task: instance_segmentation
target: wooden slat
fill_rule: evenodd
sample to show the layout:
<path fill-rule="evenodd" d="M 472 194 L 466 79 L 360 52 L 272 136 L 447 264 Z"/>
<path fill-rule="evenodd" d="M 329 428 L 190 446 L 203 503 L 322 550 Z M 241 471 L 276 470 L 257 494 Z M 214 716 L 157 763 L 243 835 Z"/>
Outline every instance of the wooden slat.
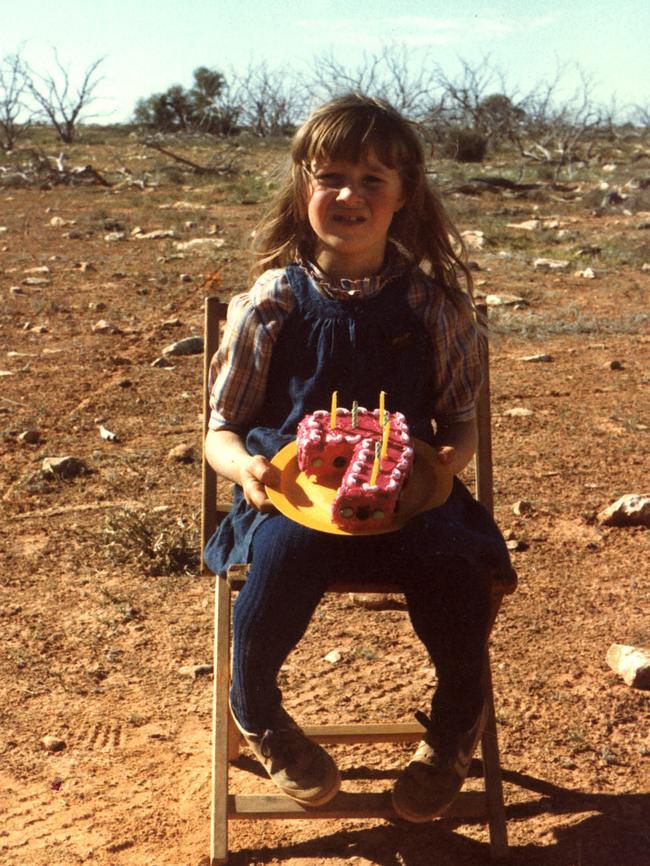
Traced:
<path fill-rule="evenodd" d="M 345 792 L 341 791 L 328 803 L 321 807 L 309 808 L 302 806 L 290 798 L 282 795 L 228 795 L 228 814 L 230 819 L 319 819 L 354 818 L 362 819 L 373 818 L 395 819 L 398 817 L 392 807 L 390 792 Z M 444 817 L 465 818 L 486 818 L 486 801 L 484 791 L 466 791 L 461 793 Z"/>
<path fill-rule="evenodd" d="M 214 637 L 214 660 L 215 670 L 213 691 L 212 752 L 212 788 L 210 852 L 212 866 L 226 862 L 228 853 L 227 832 L 228 751 L 228 714 L 230 603 L 230 591 L 226 580 L 217 577 L 215 588 Z"/>
<path fill-rule="evenodd" d="M 477 402 L 477 423 L 478 443 L 475 457 L 476 497 L 491 515 L 494 510 L 492 445 L 491 430 L 491 407 L 489 365 L 489 347 L 488 338 L 485 334 L 479 336 L 482 377 L 482 383 Z M 477 319 L 482 326 L 487 329 L 487 305 L 483 302 L 478 302 L 476 306 L 477 310 Z"/>
<path fill-rule="evenodd" d="M 302 727 L 306 735 L 317 742 L 324 744 L 349 743 L 417 742 L 421 739 L 425 729 L 416 722 L 412 723 L 358 724 L 339 724 L 319 725 L 313 726 L 307 725 Z"/>

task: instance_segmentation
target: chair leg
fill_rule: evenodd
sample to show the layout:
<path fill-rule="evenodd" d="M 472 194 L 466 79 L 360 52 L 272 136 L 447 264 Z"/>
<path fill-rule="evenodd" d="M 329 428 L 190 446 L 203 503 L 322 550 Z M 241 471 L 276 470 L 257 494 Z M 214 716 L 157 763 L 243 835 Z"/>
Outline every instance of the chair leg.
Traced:
<path fill-rule="evenodd" d="M 506 860 L 509 854 L 505 810 L 496 723 L 489 652 L 486 648 L 486 654 L 483 681 L 485 698 L 488 710 L 487 722 L 481 743 L 485 791 L 486 796 L 490 839 L 490 852 L 492 860 Z"/>
<path fill-rule="evenodd" d="M 211 810 L 210 859 L 211 866 L 218 866 L 227 862 L 228 852 L 228 749 L 229 708 L 228 703 L 229 677 L 229 644 L 231 592 L 227 580 L 217 576 L 215 588 L 213 717 L 212 736 L 212 775 Z"/>

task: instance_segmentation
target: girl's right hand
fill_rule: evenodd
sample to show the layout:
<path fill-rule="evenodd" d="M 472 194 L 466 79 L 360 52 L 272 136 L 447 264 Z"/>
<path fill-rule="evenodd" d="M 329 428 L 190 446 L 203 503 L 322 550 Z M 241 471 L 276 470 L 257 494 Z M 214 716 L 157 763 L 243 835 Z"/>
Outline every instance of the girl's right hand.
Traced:
<path fill-rule="evenodd" d="M 272 511 L 275 507 L 266 494 L 265 486 L 276 488 L 280 485 L 280 470 L 271 464 L 269 460 L 261 455 L 244 458 L 240 465 L 240 473 L 241 485 L 246 502 L 251 506 L 262 512 Z"/>

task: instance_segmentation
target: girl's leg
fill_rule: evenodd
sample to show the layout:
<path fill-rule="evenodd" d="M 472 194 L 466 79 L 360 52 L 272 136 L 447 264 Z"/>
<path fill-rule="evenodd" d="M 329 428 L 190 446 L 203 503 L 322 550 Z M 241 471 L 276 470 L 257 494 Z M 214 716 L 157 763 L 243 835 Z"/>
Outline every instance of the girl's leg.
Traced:
<path fill-rule="evenodd" d="M 279 515 L 274 515 L 258 527 L 253 540 L 251 570 L 245 586 L 238 595 L 234 608 L 233 633 L 233 656 L 231 702 L 235 716 L 244 729 L 251 731 L 263 731 L 268 727 L 281 702 L 281 693 L 276 684 L 277 674 L 286 657 L 304 634 L 327 585 L 327 571 L 318 565 L 328 561 L 333 567 L 334 561 L 327 556 L 328 536 L 306 529 Z"/>
<path fill-rule="evenodd" d="M 426 647 L 436 669 L 437 687 L 432 699 L 432 722 L 442 729 L 459 732 L 468 730 L 475 722 L 483 703 L 482 676 L 489 621 L 490 599 L 488 591 L 468 572 L 461 559 L 447 559 L 431 567 L 412 572 L 404 585 L 409 612 L 415 631 Z"/>

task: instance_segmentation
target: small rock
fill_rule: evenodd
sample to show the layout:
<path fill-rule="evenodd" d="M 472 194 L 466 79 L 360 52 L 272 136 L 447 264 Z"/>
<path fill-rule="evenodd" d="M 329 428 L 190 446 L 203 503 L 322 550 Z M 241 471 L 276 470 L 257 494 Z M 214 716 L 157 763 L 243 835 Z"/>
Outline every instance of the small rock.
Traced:
<path fill-rule="evenodd" d="M 538 219 L 531 219 L 520 223 L 514 224 L 510 223 L 505 227 L 529 231 L 535 231 L 541 229 L 543 225 L 542 221 Z"/>
<path fill-rule="evenodd" d="M 484 232 L 479 230 L 468 230 L 460 233 L 468 250 L 473 251 L 478 251 L 484 248 L 486 241 Z"/>
<path fill-rule="evenodd" d="M 186 463 L 193 463 L 197 461 L 198 457 L 196 450 L 192 445 L 180 444 L 169 451 L 167 455 L 167 461 Z"/>
<path fill-rule="evenodd" d="M 596 274 L 592 268 L 589 267 L 583 270 L 579 270 L 575 272 L 575 276 L 585 279 L 596 279 Z"/>
<path fill-rule="evenodd" d="M 101 319 L 92 326 L 92 332 L 95 333 L 111 334 L 116 335 L 122 333 L 120 329 L 112 324 L 106 320 Z"/>
<path fill-rule="evenodd" d="M 614 359 L 607 364 L 608 369 L 613 370 L 622 370 L 625 368 L 620 360 Z"/>
<path fill-rule="evenodd" d="M 177 237 L 176 233 L 173 229 L 165 230 L 160 229 L 145 233 L 140 228 L 137 232 L 135 228 L 131 235 L 140 240 L 150 240 L 168 238 L 173 238 Z"/>
<path fill-rule="evenodd" d="M 507 294 L 486 294 L 485 299 L 486 305 L 491 307 L 504 306 L 527 305 L 527 301 L 523 298 L 518 296 Z"/>
<path fill-rule="evenodd" d="M 567 271 L 570 266 L 570 262 L 567 260 L 554 260 L 546 258 L 539 258 L 534 261 L 533 266 L 534 270 L 549 271 Z"/>
<path fill-rule="evenodd" d="M 67 747 L 65 741 L 57 737 L 50 735 L 45 735 L 41 740 L 41 744 L 46 751 L 53 752 L 58 752 L 63 750 Z"/>
<path fill-rule="evenodd" d="M 96 268 L 91 262 L 83 261 L 75 264 L 74 268 L 80 271 L 80 272 L 85 273 L 89 272 L 96 271 Z"/>
<path fill-rule="evenodd" d="M 650 228 L 650 220 L 646 220 L 636 225 L 637 230 L 649 230 Z"/>
<path fill-rule="evenodd" d="M 553 362 L 554 359 L 552 355 L 548 354 L 536 354 L 532 355 L 523 356 L 519 359 L 524 362 L 529 362 L 533 363 L 537 362 L 542 363 L 546 363 Z"/>
<path fill-rule="evenodd" d="M 204 350 L 204 341 L 202 336 L 192 336 L 173 343 L 163 349 L 163 355 L 168 356 L 180 356 L 201 354 Z"/>
<path fill-rule="evenodd" d="M 30 333 L 33 333 L 38 335 L 48 333 L 48 328 L 44 325 L 34 325 L 28 329 Z"/>
<path fill-rule="evenodd" d="M 186 273 L 181 273 L 179 277 L 180 282 L 187 283 L 193 282 L 192 281 L 192 277 L 190 274 Z"/>
<path fill-rule="evenodd" d="M 10 295 L 15 296 L 26 295 L 26 293 L 21 287 L 17 286 L 10 286 L 9 291 Z"/>
<path fill-rule="evenodd" d="M 197 665 L 191 665 L 183 666 L 178 669 L 178 673 L 184 676 L 191 676 L 194 678 L 204 675 L 211 674 L 213 673 L 213 664 L 199 664 Z"/>
<path fill-rule="evenodd" d="M 603 525 L 612 526 L 644 526 L 650 529 L 650 494 L 627 494 L 620 498 L 597 515 L 597 521 Z"/>
<path fill-rule="evenodd" d="M 350 592 L 349 599 L 355 606 L 370 610 L 376 610 L 389 609 L 391 606 L 391 596 L 387 593 L 376 593 Z"/>
<path fill-rule="evenodd" d="M 628 686 L 646 690 L 650 689 L 650 649 L 640 648 L 618 644 L 612 644 L 607 651 L 606 661 L 612 670 L 621 676 Z"/>
<path fill-rule="evenodd" d="M 50 226 L 55 227 L 65 227 L 70 226 L 75 224 L 75 220 L 67 220 L 59 216 L 55 216 L 50 219 Z"/>
<path fill-rule="evenodd" d="M 534 414 L 533 410 L 527 408 L 521 407 L 514 407 L 505 411 L 504 411 L 503 415 L 507 417 L 529 417 Z"/>
<path fill-rule="evenodd" d="M 39 266 L 25 269 L 22 273 L 29 274 L 41 274 L 41 275 L 50 273 L 50 268 L 45 265 L 43 266 Z"/>
<path fill-rule="evenodd" d="M 171 361 L 164 357 L 160 357 L 151 362 L 151 366 L 155 368 L 160 368 L 173 369 L 175 368 Z"/>
<path fill-rule="evenodd" d="M 332 664 L 336 664 L 341 660 L 342 656 L 339 650 L 332 650 L 322 658 L 326 661 Z"/>
<path fill-rule="evenodd" d="M 89 310 L 95 312 L 101 312 L 107 310 L 107 304 L 101 301 L 95 302 L 89 302 L 88 307 Z"/>
<path fill-rule="evenodd" d="M 77 477 L 86 473 L 88 469 L 85 463 L 81 460 L 72 456 L 65 456 L 63 457 L 44 457 L 42 464 L 42 471 L 46 474 L 64 478 L 70 478 Z"/>
<path fill-rule="evenodd" d="M 103 237 L 106 242 L 115 242 L 120 241 L 125 239 L 126 235 L 125 231 L 114 231 L 110 232 Z"/>
<path fill-rule="evenodd" d="M 650 263 L 646 262 L 641 266 L 641 270 L 644 272 L 646 272 L 650 271 Z"/>
<path fill-rule="evenodd" d="M 513 513 L 518 516 L 528 515 L 533 513 L 534 509 L 532 502 L 525 500 L 519 500 L 513 504 Z"/>
<path fill-rule="evenodd" d="M 48 286 L 51 284 L 50 280 L 44 277 L 27 277 L 22 281 L 24 285 L 34 287 L 44 286 Z"/>
<path fill-rule="evenodd" d="M 101 424 L 99 427 L 99 433 L 102 440 L 107 441 L 115 442 L 118 438 L 116 434 L 108 429 Z"/>
<path fill-rule="evenodd" d="M 28 429 L 18 434 L 18 441 L 22 444 L 38 444 L 40 441 L 40 434 L 38 430 L 32 429 Z"/>
<path fill-rule="evenodd" d="M 225 244 L 225 240 L 221 238 L 196 238 L 189 241 L 176 243 L 175 247 L 179 252 L 188 251 L 199 251 L 201 250 L 210 251 L 221 247 Z"/>

